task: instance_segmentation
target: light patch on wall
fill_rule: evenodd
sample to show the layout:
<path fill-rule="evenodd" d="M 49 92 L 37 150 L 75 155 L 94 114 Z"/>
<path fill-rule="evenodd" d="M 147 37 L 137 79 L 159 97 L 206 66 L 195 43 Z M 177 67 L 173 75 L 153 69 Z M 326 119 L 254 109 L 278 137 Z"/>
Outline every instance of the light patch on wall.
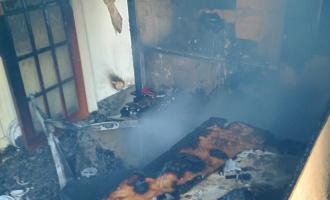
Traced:
<path fill-rule="evenodd" d="M 269 58 L 274 61 L 277 61 L 280 55 L 282 38 L 284 24 L 285 6 L 285 2 L 282 0 L 253 0 L 249 1 L 243 0 L 237 0 L 237 9 L 233 10 L 214 10 L 220 16 L 227 22 L 235 24 L 235 30 L 237 38 L 241 39 L 252 40 L 256 41 L 258 44 L 258 53 L 262 56 Z"/>
<path fill-rule="evenodd" d="M 0 151 L 5 148 L 8 144 L 8 141 L 5 136 L 5 132 L 2 124 L 0 120 Z"/>
<path fill-rule="evenodd" d="M 281 0 L 253 0 L 249 1 L 243 0 L 238 0 L 237 3 L 236 32 L 238 37 L 244 39 L 250 39 L 258 41 L 258 53 L 261 55 L 269 58 L 273 61 L 277 61 L 279 58 L 281 50 L 282 35 L 283 33 L 285 10 L 285 1 Z"/>
<path fill-rule="evenodd" d="M 0 123 L 2 128 L 1 128 L 0 132 L 3 132 L 0 135 L 0 149 L 5 147 L 8 143 L 8 139 L 7 141 L 4 137 L 1 137 L 5 135 L 12 121 L 17 119 L 17 117 L 13 101 L 10 90 L 3 63 L 1 57 L 0 58 L 0 89 L 1 93 L 0 100 Z"/>
<path fill-rule="evenodd" d="M 164 39 L 171 33 L 172 29 L 173 12 L 172 7 L 172 0 L 137 0 L 136 3 L 136 10 L 138 27 L 141 39 L 144 44 L 151 45 L 156 45 Z"/>
<path fill-rule="evenodd" d="M 4 12 L 2 4 L 0 4 L 0 16 L 4 15 Z"/>

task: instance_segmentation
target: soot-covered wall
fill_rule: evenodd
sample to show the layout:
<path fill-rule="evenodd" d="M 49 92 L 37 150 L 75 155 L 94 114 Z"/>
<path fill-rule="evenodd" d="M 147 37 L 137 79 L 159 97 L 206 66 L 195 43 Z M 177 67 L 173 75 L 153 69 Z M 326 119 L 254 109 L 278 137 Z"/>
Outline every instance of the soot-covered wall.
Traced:
<path fill-rule="evenodd" d="M 136 2 L 137 22 L 142 45 L 150 46 L 186 54 L 191 54 L 201 56 L 205 58 L 215 58 L 215 60 L 210 60 L 197 58 L 188 58 L 173 54 L 169 55 L 162 52 L 154 51 L 146 51 L 144 59 L 145 76 L 144 83 L 145 85 L 157 88 L 164 86 L 172 86 L 193 91 L 201 88 L 210 91 L 222 85 L 227 74 L 228 60 L 226 56 L 226 52 L 217 52 L 220 46 L 226 46 L 226 40 L 221 44 L 221 37 L 226 38 L 231 37 L 245 45 L 250 53 L 267 60 L 272 63 L 277 63 L 280 59 L 283 29 L 284 27 L 285 5 L 284 0 L 255 0 L 219 1 L 209 0 L 201 2 L 199 1 L 175 0 L 140 0 Z M 212 24 L 212 20 L 204 19 L 202 15 L 206 13 L 217 15 L 222 20 L 217 24 Z M 218 25 L 222 28 L 226 28 L 225 35 L 211 33 L 207 29 L 217 28 Z"/>

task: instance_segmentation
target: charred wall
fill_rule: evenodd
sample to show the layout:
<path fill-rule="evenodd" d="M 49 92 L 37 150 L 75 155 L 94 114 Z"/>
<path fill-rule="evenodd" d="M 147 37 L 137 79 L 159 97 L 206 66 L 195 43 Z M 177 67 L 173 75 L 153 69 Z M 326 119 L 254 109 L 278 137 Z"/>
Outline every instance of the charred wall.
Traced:
<path fill-rule="evenodd" d="M 150 45 L 158 45 L 171 31 L 172 27 L 172 23 L 173 13 L 171 5 L 171 0 L 137 0 L 136 3 L 136 10 L 138 27 L 141 40 L 143 44 Z"/>
<path fill-rule="evenodd" d="M 150 56 L 146 61 L 146 65 L 148 69 L 146 72 L 146 85 L 156 88 L 171 87 L 175 87 L 186 90 L 190 92 L 201 91 L 206 94 L 210 94 L 213 89 L 222 87 L 224 85 L 226 73 L 226 69 L 224 63 L 216 61 L 194 58 L 184 57 L 177 55 L 171 55 L 154 52 L 149 54 Z"/>
<path fill-rule="evenodd" d="M 142 0 L 136 2 L 137 23 L 141 45 L 146 50 L 142 59 L 143 67 L 142 73 L 143 84 L 157 89 L 162 86 L 176 87 L 189 90 L 198 90 L 202 88 L 207 91 L 213 90 L 224 83 L 227 73 L 237 66 L 240 59 L 247 54 L 253 57 L 257 57 L 275 64 L 279 61 L 282 39 L 285 4 L 284 1 L 266 0 L 260 0 L 246 1 L 242 0 L 232 1 L 219 1 L 211 0 L 203 1 L 171 0 Z M 211 75 L 203 78 L 201 74 Z M 265 68 L 269 67 L 265 64 L 261 65 Z M 225 73 L 223 67 L 228 68 Z"/>

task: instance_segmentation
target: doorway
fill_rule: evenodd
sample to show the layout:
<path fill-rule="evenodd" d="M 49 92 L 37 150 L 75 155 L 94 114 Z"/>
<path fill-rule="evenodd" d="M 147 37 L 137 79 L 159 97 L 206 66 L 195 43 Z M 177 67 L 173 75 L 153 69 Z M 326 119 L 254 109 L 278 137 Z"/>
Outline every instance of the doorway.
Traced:
<path fill-rule="evenodd" d="M 1 3 L 2 10 L 0 34 L 1 39 L 2 52 L 8 77 L 16 103 L 16 107 L 18 111 L 24 135 L 25 141 L 29 147 L 34 146 L 40 142 L 43 137 L 42 130 L 32 109 L 31 104 L 31 95 L 34 96 L 38 105 L 47 116 L 56 119 L 74 119 L 88 115 L 81 68 L 71 8 L 68 0 L 11 0 Z"/>

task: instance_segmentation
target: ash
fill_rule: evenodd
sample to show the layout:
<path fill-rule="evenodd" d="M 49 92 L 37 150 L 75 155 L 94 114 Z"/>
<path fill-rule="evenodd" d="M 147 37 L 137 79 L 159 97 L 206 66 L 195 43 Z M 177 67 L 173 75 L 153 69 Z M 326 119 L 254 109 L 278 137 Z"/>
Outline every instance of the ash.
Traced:
<path fill-rule="evenodd" d="M 22 148 L 17 148 L 12 146 L 8 147 L 5 151 L 0 154 L 1 161 L 0 170 L 0 195 L 10 195 L 10 191 L 21 190 L 25 193 L 22 200 L 60 200 L 60 188 L 54 162 L 48 145 L 44 145 L 33 151 L 29 151 Z M 71 178 L 76 180 L 82 178 L 81 172 L 86 168 L 93 167 L 97 170 L 97 175 L 102 176 L 110 173 L 115 170 L 124 168 L 122 160 L 118 158 L 113 151 L 101 147 L 94 141 L 86 139 L 86 137 L 79 137 L 79 133 L 73 132 L 68 132 L 63 134 L 59 138 L 61 146 L 70 169 L 71 169 L 73 176 Z"/>
<path fill-rule="evenodd" d="M 22 200 L 60 200 L 60 188 L 54 162 L 49 147 L 46 143 L 41 145 L 38 149 L 31 151 L 25 149 L 20 137 L 17 142 L 21 148 L 10 146 L 0 153 L 0 195 L 10 195 L 10 191 L 21 190 L 25 193 Z M 116 170 L 124 168 L 122 160 L 111 150 L 104 148 L 90 135 L 94 135 L 83 132 L 71 131 L 64 131 L 59 138 L 60 144 L 73 175 L 72 179 L 76 180 L 82 178 L 81 172 L 85 169 L 93 167 L 97 170 L 97 175 L 100 176 L 108 174 Z M 128 101 L 131 101 L 131 96 L 132 88 L 127 89 L 112 97 L 104 100 L 99 103 L 99 111 L 91 114 L 88 118 L 78 123 L 84 124 L 108 121 L 114 114 L 118 114 L 121 110 L 116 110 Z"/>
<path fill-rule="evenodd" d="M 13 147 L 8 147 L 4 152 L 0 154 L 2 163 L 0 166 L 0 194 L 7 194 L 11 191 L 16 190 L 21 190 L 28 191 L 24 197 L 24 200 L 41 200 L 45 199 L 52 200 L 59 200 L 58 194 L 59 188 L 55 166 L 51 154 L 50 150 L 47 145 L 40 148 L 32 152 L 29 152 L 23 149 L 17 149 Z"/>

